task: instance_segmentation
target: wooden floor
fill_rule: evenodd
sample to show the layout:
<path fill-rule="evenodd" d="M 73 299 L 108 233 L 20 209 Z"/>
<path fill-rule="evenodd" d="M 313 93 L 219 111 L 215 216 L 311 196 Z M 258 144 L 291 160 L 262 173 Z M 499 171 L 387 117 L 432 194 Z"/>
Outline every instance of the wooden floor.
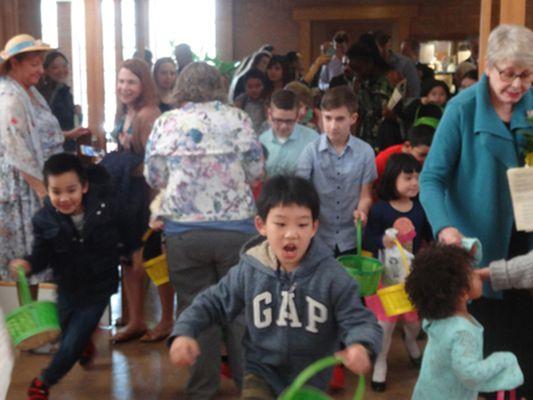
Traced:
<path fill-rule="evenodd" d="M 155 344 L 144 344 L 137 341 L 113 346 L 108 341 L 111 331 L 101 330 L 97 339 L 98 355 L 94 368 L 90 371 L 85 371 L 76 365 L 60 383 L 52 388 L 51 400 L 83 400 L 87 399 L 108 400 L 131 400 L 180 399 L 184 398 L 184 387 L 187 377 L 187 371 L 173 368 L 168 361 L 166 345 L 162 342 Z M 395 334 L 389 357 L 389 368 L 388 391 L 379 394 L 375 393 L 368 387 L 365 399 L 396 400 L 409 399 L 418 373 L 410 364 L 399 334 Z M 50 360 L 50 356 L 36 355 L 23 352 L 18 354 L 7 399 L 12 400 L 25 399 L 25 392 L 28 384 Z M 335 399 L 353 399 L 353 387 L 357 384 L 355 379 L 350 373 L 347 377 L 347 388 L 341 391 L 329 394 Z M 238 399 L 238 393 L 230 380 L 224 379 L 217 399 Z"/>

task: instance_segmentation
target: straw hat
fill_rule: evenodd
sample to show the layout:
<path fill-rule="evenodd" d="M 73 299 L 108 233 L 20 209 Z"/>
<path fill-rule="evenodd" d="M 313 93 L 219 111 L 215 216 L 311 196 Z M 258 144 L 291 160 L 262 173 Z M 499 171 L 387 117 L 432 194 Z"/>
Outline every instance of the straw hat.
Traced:
<path fill-rule="evenodd" d="M 0 66 L 1 70 L 4 70 L 7 61 L 14 56 L 18 55 L 18 54 L 36 51 L 46 51 L 51 50 L 50 46 L 36 39 L 30 35 L 26 34 L 21 34 L 15 36 L 8 41 L 5 46 L 2 52 L 0 52 Z"/>

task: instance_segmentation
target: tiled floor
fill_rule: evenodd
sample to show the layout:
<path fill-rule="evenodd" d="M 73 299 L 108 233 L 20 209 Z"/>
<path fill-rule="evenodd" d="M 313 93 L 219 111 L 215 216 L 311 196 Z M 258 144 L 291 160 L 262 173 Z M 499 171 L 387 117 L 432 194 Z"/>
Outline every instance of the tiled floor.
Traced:
<path fill-rule="evenodd" d="M 107 400 L 132 400 L 179 399 L 184 398 L 183 392 L 188 373 L 184 370 L 179 370 L 171 366 L 167 357 L 167 350 L 164 343 L 148 344 L 133 342 L 112 346 L 108 341 L 110 333 L 104 330 L 98 335 L 97 344 L 99 354 L 94 368 L 90 371 L 85 371 L 77 366 L 56 386 L 52 389 L 51 400 L 84 400 L 88 399 Z M 410 365 L 399 334 L 394 337 L 389 359 L 389 386 L 386 392 L 378 394 L 368 389 L 364 400 L 379 399 L 396 400 L 409 399 L 418 372 Z M 50 357 L 23 353 L 19 353 L 17 358 L 7 399 L 12 400 L 25 399 L 25 391 L 29 382 L 48 362 Z M 238 399 L 238 394 L 231 381 L 223 379 L 218 399 Z M 356 380 L 352 375 L 347 375 L 347 389 L 331 394 L 334 399 L 352 399 Z"/>

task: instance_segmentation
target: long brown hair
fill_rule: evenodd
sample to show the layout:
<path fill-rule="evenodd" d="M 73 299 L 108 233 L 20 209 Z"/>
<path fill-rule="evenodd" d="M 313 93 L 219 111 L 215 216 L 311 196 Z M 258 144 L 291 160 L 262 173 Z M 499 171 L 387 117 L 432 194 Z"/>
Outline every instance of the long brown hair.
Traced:
<path fill-rule="evenodd" d="M 123 68 L 127 69 L 136 76 L 140 80 L 142 87 L 141 93 L 133 106 L 137 111 L 145 107 L 157 107 L 158 102 L 158 98 L 154 81 L 152 79 L 148 65 L 145 61 L 134 58 L 123 61 L 118 68 L 117 73 Z M 122 115 L 126 112 L 126 108 L 124 104 L 121 104 L 118 112 L 118 116 Z"/>

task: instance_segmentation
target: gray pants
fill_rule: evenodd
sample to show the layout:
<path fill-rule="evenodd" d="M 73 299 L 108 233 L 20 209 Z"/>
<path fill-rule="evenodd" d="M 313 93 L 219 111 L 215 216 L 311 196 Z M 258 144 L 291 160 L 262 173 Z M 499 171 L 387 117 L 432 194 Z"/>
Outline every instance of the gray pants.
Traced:
<path fill-rule="evenodd" d="M 170 280 L 177 295 L 178 315 L 191 304 L 195 296 L 203 290 L 219 281 L 231 267 L 237 264 L 239 259 L 239 251 L 243 245 L 251 236 L 240 232 L 216 230 L 196 230 L 174 235 L 167 237 L 167 254 Z M 242 386 L 243 362 L 243 351 L 241 343 L 244 332 L 243 318 L 241 316 L 221 329 L 218 325 L 210 327 L 196 338 L 201 349 L 201 353 L 196 362 L 190 369 L 191 375 L 186 388 L 186 399 L 191 400 L 206 400 L 215 398 L 220 382 L 220 370 L 222 330 L 225 334 L 229 362 L 234 381 L 240 390 Z"/>

